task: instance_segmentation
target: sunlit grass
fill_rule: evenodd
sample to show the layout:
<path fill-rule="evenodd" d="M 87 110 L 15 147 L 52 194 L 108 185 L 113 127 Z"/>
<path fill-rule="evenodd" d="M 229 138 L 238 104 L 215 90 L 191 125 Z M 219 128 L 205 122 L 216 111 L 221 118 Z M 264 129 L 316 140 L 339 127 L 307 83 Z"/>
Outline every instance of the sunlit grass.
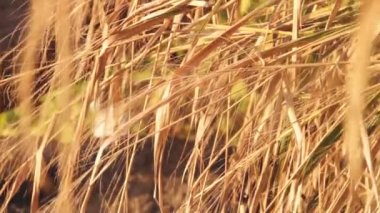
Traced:
<path fill-rule="evenodd" d="M 379 30 L 375 22 L 380 19 L 377 13 L 380 4 L 374 0 L 366 2 L 367 10 L 355 1 L 275 1 L 222 0 L 212 1 L 193 0 L 151 1 L 103 1 L 32 0 L 23 44 L 14 50 L 20 53 L 14 60 L 15 75 L 1 80 L 0 84 L 16 88 L 12 96 L 19 98 L 16 106 L 0 114 L 1 158 L 0 177 L 7 181 L 0 190 L 5 199 L 1 206 L 5 209 L 24 181 L 31 180 L 33 188 L 30 203 L 32 212 L 39 210 L 66 212 L 87 211 L 94 189 L 114 162 L 122 162 L 123 169 L 114 169 L 107 189 L 108 195 L 99 201 L 104 211 L 126 212 L 132 205 L 128 191 L 137 154 L 144 144 L 152 142 L 153 167 L 154 189 L 150 196 L 154 197 L 161 211 L 167 211 L 168 197 L 174 195 L 166 189 L 170 179 L 163 174 L 166 167 L 181 164 L 173 175 L 181 179 L 186 195 L 176 200 L 177 211 L 184 212 L 238 212 L 272 212 L 378 211 L 380 201 L 377 194 L 379 179 L 378 153 L 379 121 Z M 179 143 L 189 143 L 192 147 L 184 153 L 180 162 L 168 162 L 169 138 L 177 138 Z M 57 193 L 49 202 L 39 201 L 40 193 Z M 56 168 L 56 183 L 52 183 L 46 173 L 49 168 Z M 45 90 L 33 89 L 35 82 L 47 75 L 43 83 Z M 214 169 L 221 157 L 228 159 L 219 168 Z"/>

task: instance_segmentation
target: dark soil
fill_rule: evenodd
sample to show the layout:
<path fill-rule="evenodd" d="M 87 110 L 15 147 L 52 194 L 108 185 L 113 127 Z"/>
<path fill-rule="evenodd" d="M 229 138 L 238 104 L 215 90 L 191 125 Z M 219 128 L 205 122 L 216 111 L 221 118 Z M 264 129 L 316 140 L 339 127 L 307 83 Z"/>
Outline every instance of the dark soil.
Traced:
<path fill-rule="evenodd" d="M 153 197 L 154 191 L 153 145 L 152 141 L 146 141 L 145 144 L 138 149 L 129 179 L 128 186 L 128 201 L 126 201 L 129 212 L 159 212 L 158 205 Z M 185 165 L 191 152 L 193 143 L 177 139 L 169 139 L 164 153 L 163 172 L 163 198 L 166 210 L 171 212 L 179 208 L 185 199 L 186 191 L 186 184 L 181 183 L 181 180 Z M 119 157 L 103 174 L 93 188 L 92 195 L 89 202 L 88 212 L 113 212 L 104 205 L 106 201 L 110 201 L 114 199 L 113 189 L 120 190 L 125 179 L 125 169 L 126 161 L 123 157 Z M 32 188 L 32 182 L 24 182 L 17 193 L 12 199 L 8 207 L 8 212 L 29 212 Z M 53 166 L 49 172 L 50 177 L 53 181 L 54 187 L 48 192 L 42 191 L 40 198 L 40 205 L 42 206 L 48 203 L 55 197 L 59 184 L 59 180 L 57 180 L 57 174 L 56 167 Z M 81 175 L 92 166 L 94 162 L 95 156 L 78 171 Z M 219 161 L 212 167 L 215 174 L 219 173 L 217 169 L 223 167 L 225 160 L 221 157 Z M 84 190 L 89 182 L 83 181 L 83 188 Z M 46 153 L 47 158 L 52 153 Z M 5 183 L 2 180 L 1 184 Z"/>
<path fill-rule="evenodd" d="M 26 10 L 28 1 L 22 0 L 0 0 L 0 59 L 7 55 L 4 60 L 0 60 L 0 80 L 10 76 L 12 73 L 12 69 L 11 62 L 14 55 L 12 54 L 8 54 L 10 50 L 16 46 L 19 41 L 21 37 L 21 31 L 22 21 L 26 14 Z M 0 84 L 0 112 L 2 112 L 13 107 L 15 100 L 10 98 L 12 90 L 12 86 L 10 85 Z"/>

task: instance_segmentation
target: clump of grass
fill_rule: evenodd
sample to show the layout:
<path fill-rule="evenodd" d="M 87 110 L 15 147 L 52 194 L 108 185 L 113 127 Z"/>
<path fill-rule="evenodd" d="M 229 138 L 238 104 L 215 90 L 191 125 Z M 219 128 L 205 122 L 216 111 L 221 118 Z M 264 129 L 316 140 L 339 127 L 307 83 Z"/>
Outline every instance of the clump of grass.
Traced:
<path fill-rule="evenodd" d="M 372 12 L 361 13 L 361 4 L 353 1 L 276 1 L 218 0 L 214 2 L 201 0 L 143 1 L 60 1 L 32 0 L 24 39 L 16 51 L 20 51 L 20 57 L 14 60 L 16 72 L 13 76 L 1 80 L 1 84 L 17 87 L 18 106 L 0 114 L 1 158 L 0 176 L 5 181 L 0 192 L 5 198 L 1 208 L 6 209 L 24 182 L 32 182 L 30 205 L 32 212 L 41 211 L 87 212 L 105 175 L 110 177 L 98 210 L 122 212 L 133 209 L 130 185 L 136 175 L 139 153 L 148 143 L 152 144 L 152 165 L 144 165 L 154 171 L 148 174 L 154 181 L 154 190 L 148 195 L 154 198 L 161 212 L 168 211 L 168 185 L 173 178 L 181 180 L 184 196 L 175 200 L 176 211 L 261 211 L 375 211 L 379 210 L 377 190 L 379 168 L 376 164 L 380 121 L 378 105 L 379 87 L 379 31 L 375 22 L 379 5 L 375 0 L 366 3 Z M 191 144 L 176 161 L 169 161 L 172 151 L 169 138 L 176 138 L 176 143 Z M 343 131 L 347 142 L 348 172 L 342 141 Z M 53 195 L 48 201 L 38 200 L 45 193 Z M 166 168 L 176 167 L 171 177 L 165 173 Z M 47 173 L 55 169 L 53 180 Z M 36 84 L 43 79 L 43 86 L 36 88 Z M 363 155 L 367 166 L 362 168 Z M 353 184 L 349 192 L 349 179 Z"/>

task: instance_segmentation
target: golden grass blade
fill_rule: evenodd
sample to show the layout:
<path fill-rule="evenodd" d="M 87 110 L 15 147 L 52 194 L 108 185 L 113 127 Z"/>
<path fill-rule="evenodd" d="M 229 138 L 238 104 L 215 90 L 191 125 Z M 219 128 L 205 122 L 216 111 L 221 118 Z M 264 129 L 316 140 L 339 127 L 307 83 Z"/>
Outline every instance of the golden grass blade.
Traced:
<path fill-rule="evenodd" d="M 178 69 L 176 70 L 175 74 L 178 76 L 189 75 L 193 70 L 195 68 L 200 64 L 202 60 L 206 58 L 210 53 L 227 41 L 230 36 L 234 33 L 252 17 L 258 10 L 263 8 L 264 7 L 272 4 L 276 2 L 276 0 L 271 0 L 259 6 L 248 14 L 246 15 L 237 22 L 222 34 L 219 36 L 209 44 L 198 52 L 190 59 Z"/>
<path fill-rule="evenodd" d="M 39 205 L 40 189 L 43 188 L 47 188 L 47 192 L 48 191 L 52 190 L 52 183 L 49 183 L 49 181 L 47 177 L 47 172 L 46 163 L 43 156 L 43 152 L 51 136 L 52 132 L 55 122 L 55 115 L 52 122 L 49 125 L 47 131 L 42 139 L 42 140 L 41 144 L 36 153 L 35 160 L 33 183 L 33 189 L 31 201 L 31 212 L 38 212 Z"/>
<path fill-rule="evenodd" d="M 20 108 L 23 119 L 20 124 L 27 133 L 31 125 L 31 121 L 29 115 L 33 112 L 32 99 L 32 95 L 31 88 L 33 88 L 34 74 L 35 64 L 35 56 L 40 45 L 43 36 L 49 23 L 49 19 L 45 18 L 51 16 L 51 10 L 50 6 L 48 2 L 44 0 L 32 0 L 31 3 L 31 14 L 30 16 L 31 22 L 28 30 L 26 43 L 23 51 L 22 58 L 22 63 L 20 77 L 20 81 L 18 85 L 19 95 L 19 99 L 21 103 Z"/>
<path fill-rule="evenodd" d="M 363 146 L 363 153 L 366 164 L 369 171 L 369 175 L 372 183 L 372 188 L 376 202 L 378 208 L 380 208 L 379 201 L 380 203 L 379 195 L 377 187 L 377 185 L 372 162 L 372 153 L 370 147 L 370 143 L 367 132 L 367 128 L 366 130 L 364 123 L 360 123 L 360 134 Z"/>
<path fill-rule="evenodd" d="M 353 67 L 349 74 L 349 78 L 347 84 L 347 88 L 349 92 L 349 99 L 346 124 L 345 125 L 345 141 L 348 157 L 350 171 L 351 185 L 351 190 L 354 194 L 355 188 L 359 181 L 363 170 L 362 164 L 363 158 L 363 143 L 365 142 L 360 140 L 360 125 L 363 121 L 362 115 L 364 99 L 362 93 L 367 86 L 368 76 L 368 69 L 370 54 L 371 54 L 372 44 L 377 32 L 375 27 L 380 17 L 378 11 L 380 11 L 380 4 L 375 1 L 366 1 L 363 8 L 360 20 L 360 28 L 357 37 L 358 38 L 357 49 L 352 58 Z"/>
<path fill-rule="evenodd" d="M 169 115 L 170 111 L 170 104 L 165 104 L 157 109 L 156 114 L 155 124 L 154 147 L 154 163 L 155 189 L 154 196 L 158 203 L 162 212 L 164 207 L 163 200 L 163 195 L 162 174 L 163 154 L 165 147 L 168 134 L 168 129 L 164 129 L 162 128 L 168 124 L 170 119 Z M 164 90 L 162 97 L 163 100 L 168 99 L 170 96 L 171 84 L 169 83 Z"/>
<path fill-rule="evenodd" d="M 87 208 L 88 202 L 92 193 L 93 185 L 97 179 L 97 173 L 99 169 L 99 167 L 101 163 L 101 159 L 105 150 L 112 142 L 112 140 L 110 140 L 109 138 L 105 140 L 99 148 L 98 152 L 96 156 L 95 163 L 92 170 L 91 175 L 86 191 L 83 202 L 82 203 L 80 209 L 80 213 L 84 213 L 87 212 Z"/>
<path fill-rule="evenodd" d="M 334 7 L 330 15 L 326 24 L 325 29 L 326 30 L 330 28 L 333 22 L 337 15 L 342 3 L 342 0 L 336 0 L 334 6 Z"/>

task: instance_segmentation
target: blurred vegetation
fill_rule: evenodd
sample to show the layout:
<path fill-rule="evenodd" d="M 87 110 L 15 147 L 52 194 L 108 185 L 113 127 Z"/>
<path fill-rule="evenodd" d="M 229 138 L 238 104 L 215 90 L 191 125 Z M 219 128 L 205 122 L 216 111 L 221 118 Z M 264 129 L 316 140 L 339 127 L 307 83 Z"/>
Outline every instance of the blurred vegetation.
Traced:
<path fill-rule="evenodd" d="M 93 197 L 101 197 L 96 210 L 107 212 L 145 212 L 133 199 L 143 203 L 143 196 L 133 195 L 132 182 L 146 178 L 153 184 L 147 195 L 160 211 L 199 212 L 242 211 L 259 212 L 278 211 L 295 212 L 378 211 L 380 204 L 378 195 L 379 175 L 379 105 L 380 29 L 376 23 L 362 20 L 380 20 L 375 11 L 379 4 L 374 0 L 363 3 L 349 0 L 324 1 L 302 0 L 240 0 L 106 1 L 32 0 L 30 4 L 25 34 L 19 46 L 14 49 L 14 74 L 3 78 L 0 83 L 5 88 L 12 88 L 11 96 L 18 100 L 16 105 L 0 113 L 0 126 L 1 148 L 6 151 L 0 157 L 4 164 L 0 168 L 3 183 L 0 193 L 4 198 L 3 209 L 7 209 L 24 182 L 31 182 L 31 197 L 28 201 L 31 211 L 41 211 L 84 212 L 91 208 Z M 355 127 L 362 142 L 350 147 L 350 133 L 345 132 L 345 126 L 356 114 L 360 115 Z M 352 161 L 345 160 L 352 155 L 352 148 L 361 154 L 357 161 L 364 166 L 361 170 L 355 170 Z M 351 97 L 360 93 L 359 111 L 350 111 L 356 103 Z M 369 25 L 367 43 L 360 34 Z M 39 200 L 40 193 L 53 195 L 46 201 Z M 186 148 L 172 149 L 171 139 Z M 355 63 L 361 55 L 368 63 Z M 103 179 L 108 181 L 100 194 Z M 152 150 L 145 156 L 144 148 Z M 181 156 L 170 162 L 171 156 Z M 166 168 L 174 168 L 168 175 Z"/>

